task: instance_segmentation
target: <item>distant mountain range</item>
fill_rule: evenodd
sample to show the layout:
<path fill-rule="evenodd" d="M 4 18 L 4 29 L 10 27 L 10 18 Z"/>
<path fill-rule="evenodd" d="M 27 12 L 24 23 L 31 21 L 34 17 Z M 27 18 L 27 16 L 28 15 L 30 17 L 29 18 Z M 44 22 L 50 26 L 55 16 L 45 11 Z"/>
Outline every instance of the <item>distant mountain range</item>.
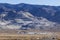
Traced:
<path fill-rule="evenodd" d="M 60 30 L 60 6 L 53 6 L 43 5 L 39 5 L 25 4 L 24 3 L 13 5 L 14 4 L 0 3 L 0 29 L 14 29 L 27 30 L 31 29 L 44 30 Z"/>

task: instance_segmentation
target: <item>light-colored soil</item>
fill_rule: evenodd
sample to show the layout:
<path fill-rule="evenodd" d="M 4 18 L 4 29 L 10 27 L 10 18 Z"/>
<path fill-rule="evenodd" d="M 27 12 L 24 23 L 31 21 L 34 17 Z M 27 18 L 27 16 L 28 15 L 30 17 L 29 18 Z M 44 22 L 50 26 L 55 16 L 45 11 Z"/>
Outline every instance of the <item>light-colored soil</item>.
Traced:
<path fill-rule="evenodd" d="M 56 32 L 58 33 L 50 34 L 37 34 L 39 35 L 35 34 L 34 35 L 26 34 L 13 34 L 1 33 L 0 36 L 0 40 L 60 40 L 60 34 L 59 36 L 60 33 Z M 56 35 L 55 36 L 55 34 L 56 34 Z"/>

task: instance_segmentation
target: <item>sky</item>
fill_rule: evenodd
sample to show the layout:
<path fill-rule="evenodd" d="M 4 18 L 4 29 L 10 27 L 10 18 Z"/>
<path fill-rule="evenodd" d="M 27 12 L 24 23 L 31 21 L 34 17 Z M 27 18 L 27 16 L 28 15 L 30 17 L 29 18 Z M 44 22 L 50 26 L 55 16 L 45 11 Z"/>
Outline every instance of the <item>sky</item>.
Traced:
<path fill-rule="evenodd" d="M 5 3 L 16 4 L 23 3 L 32 4 L 36 5 L 34 4 L 41 5 L 47 5 L 56 6 L 60 6 L 60 0 L 0 0 L 0 3 Z"/>

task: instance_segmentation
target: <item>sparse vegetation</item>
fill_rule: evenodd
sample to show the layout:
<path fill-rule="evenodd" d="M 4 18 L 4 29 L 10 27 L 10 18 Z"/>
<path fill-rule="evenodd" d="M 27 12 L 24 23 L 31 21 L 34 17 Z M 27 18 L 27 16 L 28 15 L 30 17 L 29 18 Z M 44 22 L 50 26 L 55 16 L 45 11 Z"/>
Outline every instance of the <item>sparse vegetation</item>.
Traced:
<path fill-rule="evenodd" d="M 36 34 L 32 35 L 25 34 L 27 35 L 19 34 L 0 34 L 0 40 L 60 40 L 59 37 L 59 36 L 54 37 L 53 35 L 34 35 Z"/>

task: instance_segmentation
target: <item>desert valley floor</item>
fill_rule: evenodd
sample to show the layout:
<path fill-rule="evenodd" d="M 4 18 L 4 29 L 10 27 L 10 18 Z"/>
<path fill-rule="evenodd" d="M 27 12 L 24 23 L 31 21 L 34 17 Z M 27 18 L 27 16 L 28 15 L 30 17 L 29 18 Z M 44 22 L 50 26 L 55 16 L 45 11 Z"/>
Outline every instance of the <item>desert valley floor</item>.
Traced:
<path fill-rule="evenodd" d="M 32 33 L 34 31 L 30 31 L 26 34 L 24 34 L 25 31 L 24 30 L 22 31 L 23 30 L 19 31 L 23 33 L 21 34 L 22 33 L 18 34 L 13 32 L 14 33 L 5 33 L 1 32 L 0 35 L 0 40 L 60 40 L 60 32 L 41 32 L 38 34 L 34 33 L 36 34 Z M 34 32 L 36 32 L 35 30 Z M 38 30 L 37 32 L 39 32 Z M 6 32 L 6 31 L 5 30 L 5 32 Z"/>

